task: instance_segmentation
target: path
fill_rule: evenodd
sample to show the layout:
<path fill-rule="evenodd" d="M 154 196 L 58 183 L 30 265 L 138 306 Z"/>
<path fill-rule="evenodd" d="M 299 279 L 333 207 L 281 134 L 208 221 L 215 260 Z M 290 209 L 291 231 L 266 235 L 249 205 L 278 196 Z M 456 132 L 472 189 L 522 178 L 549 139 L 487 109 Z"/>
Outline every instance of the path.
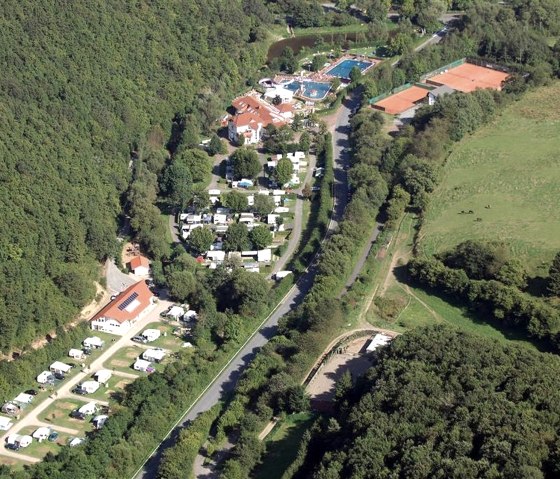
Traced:
<path fill-rule="evenodd" d="M 234 389 L 237 380 L 244 370 L 250 363 L 260 349 L 276 334 L 277 326 L 279 319 L 299 305 L 312 286 L 317 273 L 316 266 L 312 265 L 300 278 L 275 309 L 224 368 L 218 374 L 177 423 L 170 433 L 133 477 L 140 478 L 155 478 L 162 456 L 163 451 L 175 444 L 181 427 L 194 419 L 202 412 L 206 411 Z M 343 167 L 348 163 L 348 150 L 343 150 L 348 144 L 349 120 L 352 110 L 358 106 L 358 97 L 352 99 L 344 102 L 337 115 L 336 128 L 333 134 L 333 140 L 335 151 L 335 192 L 333 216 L 329 225 L 329 232 L 334 231 L 343 215 L 347 199 L 346 173 Z"/>
<path fill-rule="evenodd" d="M 304 201 L 308 201 L 301 196 L 303 188 L 306 184 L 311 184 L 311 183 L 316 162 L 316 155 L 308 155 L 308 163 L 306 175 L 300 189 L 296 191 L 297 197 L 295 206 L 293 227 L 292 228 L 286 249 L 282 255 L 276 262 L 273 267 L 271 275 L 283 270 L 285 266 L 292 257 L 300 243 L 303 225 L 303 205 Z"/>
<path fill-rule="evenodd" d="M 93 372 L 103 368 L 103 364 L 120 349 L 130 344 L 130 338 L 138 334 L 150 323 L 160 320 L 159 314 L 167 309 L 172 303 L 165 301 L 159 301 L 147 314 L 131 327 L 131 329 L 121 337 L 115 336 L 116 341 L 110 344 L 88 367 L 87 372 L 82 371 L 65 381 L 56 392 L 56 396 L 46 398 L 20 420 L 14 424 L 11 429 L 0 437 L 0 444 L 4 444 L 7 438 L 11 434 L 16 433 L 24 428 L 42 423 L 40 416 L 54 401 L 66 398 L 73 398 L 74 394 L 71 392 L 77 384 L 90 377 Z M 79 400 L 88 401 L 87 396 L 79 396 Z M 4 455 L 5 449 L 0 448 L 0 455 Z M 49 427 L 57 429 L 56 425 L 49 424 Z M 106 403 L 106 401 L 94 400 L 99 403 Z"/>

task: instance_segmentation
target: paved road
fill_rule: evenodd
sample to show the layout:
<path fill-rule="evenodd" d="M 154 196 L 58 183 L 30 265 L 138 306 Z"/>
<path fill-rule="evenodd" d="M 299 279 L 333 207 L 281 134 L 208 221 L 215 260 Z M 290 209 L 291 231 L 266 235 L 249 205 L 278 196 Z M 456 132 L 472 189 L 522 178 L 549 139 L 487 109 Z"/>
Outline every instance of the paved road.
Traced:
<path fill-rule="evenodd" d="M 107 288 L 111 294 L 115 294 L 121 292 L 129 286 L 137 282 L 137 280 L 124 273 L 118 269 L 113 260 L 106 260 L 106 271 Z"/>
<path fill-rule="evenodd" d="M 172 303 L 161 300 L 136 323 L 132 327 L 127 333 L 120 337 L 115 335 L 116 341 L 109 344 L 99 357 L 94 360 L 88 367 L 86 372 L 82 371 L 68 379 L 56 390 L 56 394 L 52 394 L 40 403 L 34 406 L 32 410 L 21 419 L 15 423 L 9 431 L 3 434 L 0 438 L 0 455 L 10 455 L 7 450 L 1 448 L 10 434 L 16 433 L 26 427 L 44 425 L 56 430 L 64 431 L 66 429 L 59 427 L 55 424 L 46 423 L 40 419 L 40 415 L 56 400 L 71 397 L 75 397 L 71 390 L 79 383 L 88 378 L 96 371 L 103 368 L 103 364 L 120 349 L 130 344 L 130 338 L 136 335 L 140 332 L 150 323 L 159 320 L 159 314 L 168 308 Z M 79 396 L 77 399 L 88 401 L 88 396 Z M 106 401 L 95 400 L 95 402 L 106 405 Z"/>
<path fill-rule="evenodd" d="M 279 319 L 300 304 L 312 286 L 317 273 L 315 265 L 311 265 L 307 272 L 303 274 L 276 309 L 267 319 L 257 333 L 249 339 L 246 344 L 188 411 L 179 424 L 163 442 L 137 474 L 135 479 L 148 478 L 155 478 L 164 450 L 174 445 L 181 427 L 193 420 L 201 413 L 208 410 L 224 396 L 233 390 L 237 381 L 244 369 L 248 366 L 259 350 L 263 346 L 275 335 Z M 358 106 L 360 100 L 356 97 L 351 100 L 345 101 L 338 112 L 333 135 L 333 143 L 335 158 L 335 183 L 334 187 L 335 197 L 334 213 L 329 226 L 329 232 L 335 231 L 342 216 L 347 203 L 347 191 L 345 166 L 348 166 L 349 152 L 348 146 L 349 120 L 352 110 Z"/>

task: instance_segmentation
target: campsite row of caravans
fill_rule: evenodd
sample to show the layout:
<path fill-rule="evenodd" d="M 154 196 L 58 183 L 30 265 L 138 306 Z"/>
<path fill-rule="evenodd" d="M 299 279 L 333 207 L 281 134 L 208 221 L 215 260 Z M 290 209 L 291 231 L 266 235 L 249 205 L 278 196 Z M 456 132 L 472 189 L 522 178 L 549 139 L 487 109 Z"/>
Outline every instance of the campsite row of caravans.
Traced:
<path fill-rule="evenodd" d="M 152 366 L 152 362 L 159 363 L 163 360 L 167 353 L 166 351 L 160 348 L 155 348 L 151 349 L 148 349 L 142 353 L 142 355 L 137 358 L 133 365 L 133 370 L 149 373 L 155 372 L 155 368 Z"/>

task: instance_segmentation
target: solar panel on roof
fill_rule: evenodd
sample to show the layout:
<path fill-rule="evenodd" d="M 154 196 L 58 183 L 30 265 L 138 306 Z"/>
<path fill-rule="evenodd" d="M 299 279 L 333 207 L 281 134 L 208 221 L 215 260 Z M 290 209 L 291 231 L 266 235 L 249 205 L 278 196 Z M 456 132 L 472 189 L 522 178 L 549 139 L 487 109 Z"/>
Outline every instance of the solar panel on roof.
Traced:
<path fill-rule="evenodd" d="M 134 292 L 118 306 L 118 308 L 121 312 L 122 311 L 129 305 L 138 297 L 138 293 Z"/>

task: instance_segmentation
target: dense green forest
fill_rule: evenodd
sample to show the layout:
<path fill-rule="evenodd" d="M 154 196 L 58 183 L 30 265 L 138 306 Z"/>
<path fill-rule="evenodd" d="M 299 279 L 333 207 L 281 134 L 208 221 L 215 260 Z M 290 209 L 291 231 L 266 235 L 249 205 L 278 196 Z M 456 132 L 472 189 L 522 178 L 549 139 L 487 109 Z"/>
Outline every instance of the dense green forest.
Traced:
<path fill-rule="evenodd" d="M 98 273 L 97 262 L 114 253 L 117 218 L 132 175 L 128 167 L 132 154 L 151 149 L 161 153 L 171 137 L 170 146 L 177 146 L 187 131 L 189 145 L 216 120 L 227 102 L 264 61 L 265 28 L 269 13 L 260 0 L 230 0 L 226 9 L 220 0 L 181 0 L 146 2 L 90 1 L 77 0 L 63 5 L 49 0 L 5 1 L 0 14 L 0 54 L 2 70 L 0 81 L 0 194 L 1 200 L 0 227 L 0 351 L 28 344 L 31 340 L 70 320 L 80 307 L 94 295 L 93 280 Z"/>
<path fill-rule="evenodd" d="M 505 346 L 493 341 L 445 327 L 438 326 L 406 333 L 379 353 L 376 364 L 355 387 L 339 387 L 337 413 L 316 426 L 308 445 L 305 465 L 292 477 L 321 479 L 334 478 L 498 478 L 556 478 L 560 473 L 558 452 L 560 420 L 560 361 L 556 356 L 535 353 L 520 347 Z"/>

